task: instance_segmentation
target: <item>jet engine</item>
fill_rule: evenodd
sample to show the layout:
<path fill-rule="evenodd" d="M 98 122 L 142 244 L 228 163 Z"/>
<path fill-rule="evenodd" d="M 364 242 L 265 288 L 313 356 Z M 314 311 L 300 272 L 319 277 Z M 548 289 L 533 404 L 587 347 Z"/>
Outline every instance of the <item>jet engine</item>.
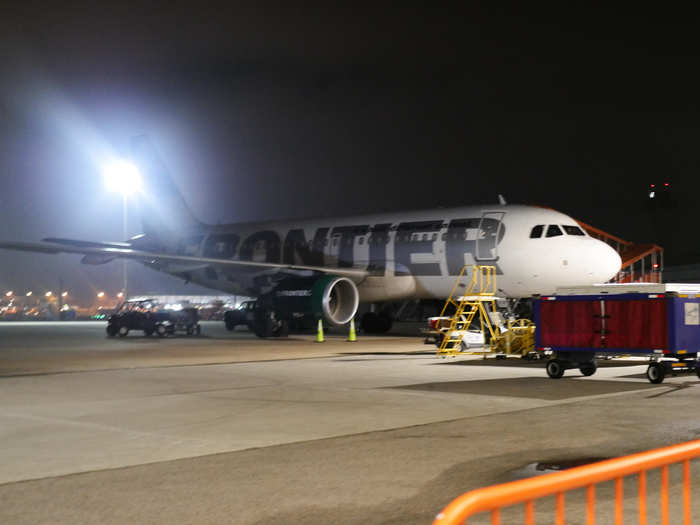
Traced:
<path fill-rule="evenodd" d="M 320 314 L 325 320 L 334 325 L 342 325 L 348 323 L 356 314 L 359 304 L 359 293 L 357 288 L 353 281 L 346 277 L 330 276 L 325 276 L 316 281 L 312 289 L 312 309 L 314 314 L 318 316 Z"/>
<path fill-rule="evenodd" d="M 353 281 L 346 277 L 330 275 L 315 278 L 291 278 L 282 280 L 272 291 L 258 297 L 255 308 L 254 330 L 257 335 L 265 337 L 286 335 L 289 329 L 311 328 L 319 318 L 331 325 L 338 326 L 346 324 L 356 315 L 359 304 L 359 292 Z"/>

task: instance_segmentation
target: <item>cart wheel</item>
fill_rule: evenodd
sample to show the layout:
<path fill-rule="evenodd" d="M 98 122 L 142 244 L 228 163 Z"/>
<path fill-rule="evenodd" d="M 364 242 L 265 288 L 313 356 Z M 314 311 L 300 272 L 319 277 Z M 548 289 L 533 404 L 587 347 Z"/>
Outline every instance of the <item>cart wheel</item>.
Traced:
<path fill-rule="evenodd" d="M 158 325 L 156 329 L 156 331 L 159 337 L 164 337 L 166 334 L 166 327 L 163 325 Z"/>
<path fill-rule="evenodd" d="M 646 374 L 648 379 L 650 383 L 655 384 L 659 384 L 663 382 L 665 375 L 665 370 L 663 365 L 659 362 L 655 362 L 650 364 L 647 370 Z"/>
<path fill-rule="evenodd" d="M 552 359 L 547 362 L 546 366 L 546 370 L 549 377 L 553 379 L 559 379 L 564 375 L 565 369 L 562 362 L 558 359 Z"/>
<path fill-rule="evenodd" d="M 129 332 L 129 328 L 126 326 L 121 326 L 119 329 L 118 334 L 120 337 L 124 337 L 127 336 Z"/>
<path fill-rule="evenodd" d="M 586 363 L 582 365 L 579 369 L 581 373 L 585 376 L 592 376 L 597 370 L 597 364 L 594 362 L 589 362 L 591 363 Z"/>

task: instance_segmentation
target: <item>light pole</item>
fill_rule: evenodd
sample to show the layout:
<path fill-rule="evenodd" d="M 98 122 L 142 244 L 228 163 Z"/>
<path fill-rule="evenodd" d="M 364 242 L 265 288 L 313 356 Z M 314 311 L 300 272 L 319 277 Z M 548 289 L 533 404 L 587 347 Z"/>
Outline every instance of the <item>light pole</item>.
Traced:
<path fill-rule="evenodd" d="M 128 211 L 128 201 L 127 192 L 122 191 L 122 201 L 123 205 L 122 210 L 123 225 L 122 240 L 126 242 L 128 235 L 127 221 Z M 123 283 L 122 290 L 125 295 L 127 294 L 128 278 L 127 259 L 122 259 Z"/>
<path fill-rule="evenodd" d="M 103 167 L 103 173 L 108 189 L 122 194 L 122 229 L 123 241 L 127 242 L 128 236 L 128 195 L 137 192 L 141 190 L 142 182 L 141 175 L 137 166 L 130 162 L 125 160 L 116 160 Z M 123 282 L 122 291 L 127 298 L 128 279 L 127 260 L 123 258 L 122 273 Z"/>

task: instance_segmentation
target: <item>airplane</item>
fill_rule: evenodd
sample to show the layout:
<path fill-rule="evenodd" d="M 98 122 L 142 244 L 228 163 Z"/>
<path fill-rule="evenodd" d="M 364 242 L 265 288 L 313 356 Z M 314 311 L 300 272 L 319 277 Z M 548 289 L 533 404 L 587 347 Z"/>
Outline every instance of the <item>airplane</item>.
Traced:
<path fill-rule="evenodd" d="M 144 177 L 144 190 L 140 205 L 143 234 L 121 242 L 96 242 L 50 237 L 38 243 L 0 241 L 0 248 L 49 254 L 64 253 L 81 254 L 83 264 L 104 264 L 120 257 L 137 261 L 151 268 L 223 292 L 257 297 L 255 333 L 262 337 L 287 335 L 289 319 L 285 312 L 300 308 L 334 326 L 344 325 L 356 316 L 360 303 L 377 303 L 410 299 L 446 299 L 464 265 L 495 265 L 499 293 L 508 298 L 526 298 L 554 293 L 557 287 L 589 285 L 609 281 L 621 268 L 621 258 L 611 246 L 589 236 L 573 218 L 549 208 L 524 205 L 499 204 L 333 218 L 242 223 L 226 225 L 208 225 L 197 221 L 169 176 L 165 166 L 145 135 L 132 140 L 133 157 Z M 369 310 L 360 321 L 365 331 L 378 333 L 390 329 L 391 319 Z"/>

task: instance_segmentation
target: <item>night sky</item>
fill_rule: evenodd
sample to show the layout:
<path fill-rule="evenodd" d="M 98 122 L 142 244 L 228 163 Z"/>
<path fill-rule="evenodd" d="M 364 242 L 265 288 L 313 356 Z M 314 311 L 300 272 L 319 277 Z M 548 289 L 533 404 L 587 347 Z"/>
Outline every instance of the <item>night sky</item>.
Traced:
<path fill-rule="evenodd" d="M 699 191 L 698 54 L 695 23 L 680 12 L 665 20 L 663 13 L 602 10 L 533 11 L 359 8 L 294 9 L 269 5 L 265 8 L 152 5 L 148 7 L 70 5 L 5 8 L 0 26 L 0 239 L 30 241 L 52 236 L 99 240 L 121 239 L 121 197 L 106 192 L 99 170 L 108 156 L 127 154 L 131 136 L 148 133 L 194 212 L 203 221 L 217 223 L 291 217 L 340 215 L 497 202 L 499 192 L 510 202 L 548 205 L 621 237 L 664 245 L 667 265 L 700 261 L 694 202 Z M 59 278 L 79 297 L 90 297 L 97 288 L 116 293 L 120 287 L 120 265 L 87 267 L 75 256 L 48 256 L 0 252 L 0 290 L 57 290 Z M 132 291 L 184 292 L 201 290 L 132 264 Z M 647 197 L 649 184 L 670 182 L 672 195 L 665 207 L 650 208 Z M 130 235 L 141 233 L 135 211 L 131 210 Z"/>

